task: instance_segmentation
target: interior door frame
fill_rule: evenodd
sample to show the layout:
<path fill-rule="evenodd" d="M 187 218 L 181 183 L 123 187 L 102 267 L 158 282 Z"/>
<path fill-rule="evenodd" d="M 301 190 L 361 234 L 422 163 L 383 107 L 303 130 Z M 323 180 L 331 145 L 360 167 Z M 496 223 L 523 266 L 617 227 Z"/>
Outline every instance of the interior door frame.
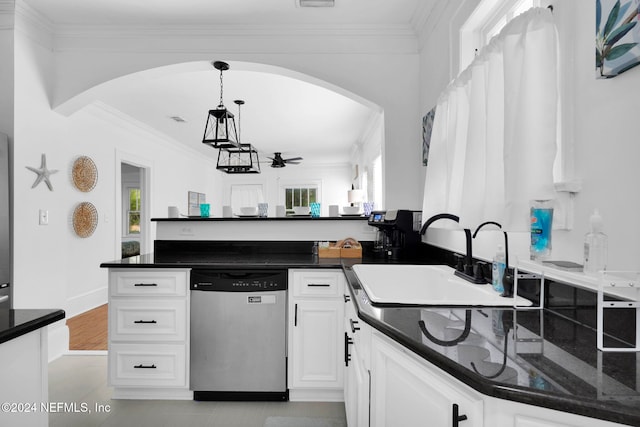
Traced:
<path fill-rule="evenodd" d="M 115 180 L 114 221 L 115 243 L 114 247 L 115 259 L 121 259 L 121 245 L 123 225 L 122 222 L 122 176 L 121 172 L 122 164 L 125 163 L 140 168 L 141 172 L 140 180 L 141 198 L 140 225 L 141 227 L 140 248 L 140 254 L 143 254 L 152 252 L 152 243 L 153 239 L 150 218 L 150 209 L 152 201 L 151 184 L 153 181 L 153 162 L 150 160 L 137 155 L 119 150 L 116 150 L 115 157 Z"/>

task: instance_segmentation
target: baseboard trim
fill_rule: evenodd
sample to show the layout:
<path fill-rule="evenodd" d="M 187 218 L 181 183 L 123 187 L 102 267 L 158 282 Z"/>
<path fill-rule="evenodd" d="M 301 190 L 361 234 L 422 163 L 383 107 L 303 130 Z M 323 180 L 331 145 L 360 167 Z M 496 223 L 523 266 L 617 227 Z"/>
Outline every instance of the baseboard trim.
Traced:
<path fill-rule="evenodd" d="M 73 297 L 67 300 L 66 318 L 70 318 L 107 303 L 108 301 L 108 287 L 106 286 Z"/>
<path fill-rule="evenodd" d="M 64 355 L 73 356 L 107 356 L 109 351 L 105 350 L 68 350 L 66 354 Z"/>

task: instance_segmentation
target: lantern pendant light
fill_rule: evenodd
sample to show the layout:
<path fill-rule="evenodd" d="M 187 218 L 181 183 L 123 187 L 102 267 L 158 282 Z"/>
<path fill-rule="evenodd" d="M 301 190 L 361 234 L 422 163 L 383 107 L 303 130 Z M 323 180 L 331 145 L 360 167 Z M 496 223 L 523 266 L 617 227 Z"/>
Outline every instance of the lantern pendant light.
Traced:
<path fill-rule="evenodd" d="M 239 142 L 235 122 L 234 115 L 226 109 L 223 103 L 223 71 L 229 70 L 229 66 L 226 62 L 218 61 L 213 61 L 214 68 L 220 71 L 220 102 L 216 109 L 209 110 L 202 143 L 210 145 L 214 148 L 224 148 L 239 147 Z"/>
<path fill-rule="evenodd" d="M 257 150 L 250 144 L 245 143 L 241 143 L 241 114 L 240 107 L 246 103 L 242 100 L 235 100 L 234 102 L 238 107 L 238 145 L 233 147 L 223 147 L 219 149 L 217 165 L 217 169 L 229 174 L 239 174 L 260 173 L 259 159 Z"/>

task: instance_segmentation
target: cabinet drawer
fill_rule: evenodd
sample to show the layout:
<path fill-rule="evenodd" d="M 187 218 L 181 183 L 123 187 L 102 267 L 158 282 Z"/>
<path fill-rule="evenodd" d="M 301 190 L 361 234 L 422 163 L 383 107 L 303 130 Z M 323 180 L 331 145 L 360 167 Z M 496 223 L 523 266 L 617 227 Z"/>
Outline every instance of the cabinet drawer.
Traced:
<path fill-rule="evenodd" d="M 112 296 L 144 296 L 153 295 L 176 296 L 185 296 L 188 289 L 188 272 L 183 270 L 151 271 L 142 271 L 141 270 L 126 270 L 110 271 L 110 292 Z"/>
<path fill-rule="evenodd" d="M 187 299 L 142 300 L 132 299 L 122 300 L 112 299 L 109 305 L 109 312 L 110 323 L 109 338 L 113 341 L 182 341 L 186 340 L 187 320 Z"/>
<path fill-rule="evenodd" d="M 294 297 L 319 296 L 328 297 L 338 297 L 343 298 L 344 280 L 344 275 L 342 271 L 330 270 L 292 270 L 293 293 Z"/>
<path fill-rule="evenodd" d="M 184 344 L 180 345 L 112 344 L 109 349 L 109 385 L 116 387 L 128 386 L 133 387 L 164 387 L 168 386 L 175 387 L 182 387 L 187 386 L 186 371 L 186 349 Z"/>

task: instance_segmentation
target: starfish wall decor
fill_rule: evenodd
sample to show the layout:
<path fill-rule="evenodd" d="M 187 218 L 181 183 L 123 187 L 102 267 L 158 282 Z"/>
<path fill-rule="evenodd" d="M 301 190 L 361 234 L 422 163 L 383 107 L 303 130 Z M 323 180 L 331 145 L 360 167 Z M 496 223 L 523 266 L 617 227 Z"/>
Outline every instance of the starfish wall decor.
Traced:
<path fill-rule="evenodd" d="M 58 170 L 51 170 L 47 169 L 46 160 L 46 156 L 43 152 L 41 159 L 41 164 L 40 168 L 36 168 L 27 166 L 25 167 L 38 175 L 34 183 L 31 188 L 34 188 L 43 181 L 45 182 L 50 191 L 53 191 L 53 187 L 50 181 L 50 175 L 58 172 Z"/>

